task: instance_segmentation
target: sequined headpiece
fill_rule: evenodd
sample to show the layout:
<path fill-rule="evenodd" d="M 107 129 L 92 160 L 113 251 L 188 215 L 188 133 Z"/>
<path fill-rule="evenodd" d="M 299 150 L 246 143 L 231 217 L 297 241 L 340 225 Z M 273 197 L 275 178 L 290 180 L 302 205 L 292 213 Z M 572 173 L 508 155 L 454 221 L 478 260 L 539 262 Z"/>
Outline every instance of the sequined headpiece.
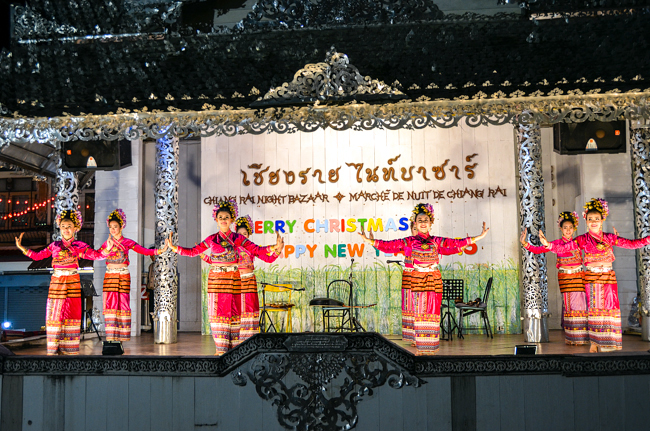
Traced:
<path fill-rule="evenodd" d="M 569 221 L 573 224 L 574 228 L 577 228 L 579 222 L 578 215 L 575 211 L 571 212 L 566 211 L 560 213 L 557 223 L 560 228 L 562 227 L 562 223 L 565 221 Z"/>
<path fill-rule="evenodd" d="M 234 200 L 225 200 L 217 202 L 213 209 L 213 217 L 216 222 L 217 218 L 217 213 L 221 210 L 225 210 L 229 212 L 233 220 L 237 219 L 238 213 L 238 206 Z"/>
<path fill-rule="evenodd" d="M 427 215 L 430 219 L 432 223 L 434 219 L 434 210 L 430 203 L 420 203 L 418 204 L 417 204 L 412 212 L 414 221 L 418 214 L 423 213 Z"/>
<path fill-rule="evenodd" d="M 76 210 L 64 210 L 57 214 L 55 221 L 58 228 L 60 228 L 61 221 L 67 219 L 71 220 L 76 230 L 80 230 L 83 223 L 83 219 L 80 211 Z"/>
<path fill-rule="evenodd" d="M 126 216 L 123 210 L 118 208 L 111 212 L 108 217 L 106 221 L 107 222 L 107 226 L 110 227 L 110 223 L 111 221 L 115 221 L 119 223 L 119 224 L 122 229 L 126 227 Z"/>
<path fill-rule="evenodd" d="M 603 220 L 606 220 L 609 212 L 608 207 L 608 202 L 601 198 L 593 198 L 584 205 L 585 211 L 583 211 L 583 217 L 586 221 L 587 213 L 593 210 L 598 211 L 601 215 Z"/>
<path fill-rule="evenodd" d="M 253 222 L 250 216 L 248 215 L 237 218 L 235 222 L 236 226 L 236 230 L 237 230 L 241 227 L 245 227 L 248 232 L 250 236 L 253 232 Z"/>

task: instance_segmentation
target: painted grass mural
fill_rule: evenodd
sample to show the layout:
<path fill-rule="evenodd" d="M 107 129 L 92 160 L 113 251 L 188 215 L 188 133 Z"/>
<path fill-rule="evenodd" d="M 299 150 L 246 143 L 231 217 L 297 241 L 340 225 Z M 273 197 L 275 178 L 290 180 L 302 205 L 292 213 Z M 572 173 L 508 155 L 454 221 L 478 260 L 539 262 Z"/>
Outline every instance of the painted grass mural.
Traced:
<path fill-rule="evenodd" d="M 516 334 L 521 333 L 518 267 L 514 261 L 510 260 L 495 264 L 464 265 L 458 262 L 447 265 L 441 265 L 442 278 L 456 278 L 465 280 L 465 301 L 483 297 L 483 290 L 489 278 L 493 277 L 492 291 L 488 303 L 488 314 L 494 333 Z M 357 318 L 366 330 L 386 334 L 401 334 L 401 281 L 402 269 L 394 264 L 385 264 L 377 262 L 372 266 L 363 267 L 355 264 L 353 270 L 355 301 L 359 305 L 377 304 L 373 307 L 355 310 Z M 305 292 L 292 292 L 292 302 L 297 305 L 292 309 L 293 332 L 322 332 L 322 320 L 320 307 L 309 307 L 309 301 L 315 297 L 325 297 L 327 285 L 332 281 L 338 279 L 348 279 L 350 271 L 350 266 L 331 265 L 315 268 L 289 268 L 272 265 L 268 269 L 255 271 L 258 282 L 280 283 L 294 281 L 305 287 Z M 207 279 L 209 267 L 205 264 L 202 273 L 202 332 L 209 335 L 209 324 L 207 316 Z M 464 327 L 478 327 L 482 325 L 479 315 L 475 314 L 466 318 Z M 283 299 L 282 294 L 267 294 L 267 301 L 271 302 Z M 480 330 L 467 330 L 466 333 L 484 333 Z M 277 313 L 280 320 L 284 320 L 284 313 Z M 260 290 L 260 302 L 262 297 Z"/>

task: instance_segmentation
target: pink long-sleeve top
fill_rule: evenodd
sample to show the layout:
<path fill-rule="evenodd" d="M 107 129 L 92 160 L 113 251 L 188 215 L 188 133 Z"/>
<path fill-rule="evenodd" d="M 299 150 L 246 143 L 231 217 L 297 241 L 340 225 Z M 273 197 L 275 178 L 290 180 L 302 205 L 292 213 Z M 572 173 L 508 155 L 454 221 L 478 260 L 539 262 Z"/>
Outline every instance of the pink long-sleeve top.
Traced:
<path fill-rule="evenodd" d="M 38 252 L 28 250 L 26 255 L 34 260 L 42 260 L 52 256 L 52 267 L 55 269 L 78 269 L 78 260 L 81 258 L 92 260 L 105 260 L 107 256 L 93 249 L 87 244 L 81 241 L 74 240 L 70 241 L 62 240 L 53 242 L 44 249 Z"/>
<path fill-rule="evenodd" d="M 565 252 L 557 252 L 557 260 L 556 267 L 558 268 L 563 267 L 578 266 L 582 265 L 582 253 L 580 248 L 576 242 L 572 239 L 565 239 L 563 236 L 562 238 L 555 240 L 550 243 L 552 248 L 553 245 L 562 246 L 566 245 L 570 249 Z M 542 246 L 534 246 L 528 243 L 525 245 L 525 249 L 535 254 L 540 254 L 555 250 Z"/>
<path fill-rule="evenodd" d="M 275 253 L 272 246 L 258 246 L 242 235 L 233 232 L 225 233 L 219 232 L 208 237 L 193 248 L 178 247 L 178 255 L 193 257 L 209 249 L 211 253 L 210 259 L 210 263 L 214 264 L 229 265 L 239 264 L 241 260 L 240 250 L 244 249 L 252 255 L 268 262 L 273 262 L 280 254 Z"/>
<path fill-rule="evenodd" d="M 641 248 L 650 244 L 650 236 L 644 238 L 632 240 L 620 237 L 611 233 L 603 233 L 599 238 L 588 232 L 574 239 L 575 244 L 584 252 L 584 262 L 587 267 L 593 264 L 614 262 L 615 258 L 613 251 L 613 246 L 629 249 L 634 249 Z M 570 243 L 564 244 L 557 244 L 551 243 L 551 251 L 558 253 L 566 253 L 576 247 Z"/>
<path fill-rule="evenodd" d="M 439 256 L 442 254 L 449 254 L 453 250 L 457 250 L 471 244 L 471 238 L 455 239 L 433 236 L 428 234 L 418 233 L 417 235 L 399 239 L 387 241 L 379 240 L 374 240 L 373 246 L 379 250 L 386 253 L 394 253 L 403 252 L 405 256 L 405 268 L 412 268 L 416 265 L 430 265 L 439 263 Z"/>
<path fill-rule="evenodd" d="M 121 237 L 120 239 L 113 238 L 113 246 L 109 251 L 106 242 L 100 247 L 99 251 L 106 250 L 110 254 L 107 258 L 107 264 L 124 264 L 129 265 L 130 263 L 128 254 L 130 249 L 138 253 L 144 255 L 155 255 L 157 250 L 156 248 L 152 249 L 144 248 L 134 241 L 125 237 Z"/>

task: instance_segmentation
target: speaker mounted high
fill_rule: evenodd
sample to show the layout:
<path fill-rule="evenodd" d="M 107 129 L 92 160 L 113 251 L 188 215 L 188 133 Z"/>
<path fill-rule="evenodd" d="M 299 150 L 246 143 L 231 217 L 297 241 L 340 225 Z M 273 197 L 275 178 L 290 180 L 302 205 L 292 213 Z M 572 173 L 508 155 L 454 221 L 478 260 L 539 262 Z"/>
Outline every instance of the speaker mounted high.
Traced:
<path fill-rule="evenodd" d="M 558 123 L 553 126 L 554 144 L 554 152 L 564 155 L 614 153 L 625 153 L 627 150 L 626 144 L 627 126 L 625 119 L 620 121 L 605 122 L 597 121 L 588 121 L 580 123 Z"/>
<path fill-rule="evenodd" d="M 113 141 L 72 141 L 62 143 L 63 169 L 70 172 L 79 171 L 118 170 L 132 165 L 131 141 L 127 140 L 117 140 Z"/>

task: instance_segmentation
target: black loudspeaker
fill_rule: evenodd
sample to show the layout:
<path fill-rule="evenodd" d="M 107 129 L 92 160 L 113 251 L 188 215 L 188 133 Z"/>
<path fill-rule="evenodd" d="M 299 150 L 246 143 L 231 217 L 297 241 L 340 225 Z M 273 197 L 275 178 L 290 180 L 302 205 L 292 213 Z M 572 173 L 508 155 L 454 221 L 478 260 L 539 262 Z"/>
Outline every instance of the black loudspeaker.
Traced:
<path fill-rule="evenodd" d="M 64 142 L 62 145 L 63 161 L 64 169 L 68 171 L 111 170 L 119 170 L 132 164 L 131 142 L 128 140 L 114 141 L 80 141 Z"/>
<path fill-rule="evenodd" d="M 122 355 L 124 352 L 122 344 L 120 341 L 103 341 L 102 355 L 111 355 L 113 356 L 118 355 Z"/>
<path fill-rule="evenodd" d="M 514 354 L 517 355 L 535 355 L 537 350 L 537 346 L 535 345 L 516 345 L 514 350 Z"/>
<path fill-rule="evenodd" d="M 554 152 L 561 154 L 567 154 L 571 155 L 578 154 L 619 153 L 626 153 L 626 120 L 609 122 L 591 121 L 580 123 L 560 123 L 554 125 Z"/>

